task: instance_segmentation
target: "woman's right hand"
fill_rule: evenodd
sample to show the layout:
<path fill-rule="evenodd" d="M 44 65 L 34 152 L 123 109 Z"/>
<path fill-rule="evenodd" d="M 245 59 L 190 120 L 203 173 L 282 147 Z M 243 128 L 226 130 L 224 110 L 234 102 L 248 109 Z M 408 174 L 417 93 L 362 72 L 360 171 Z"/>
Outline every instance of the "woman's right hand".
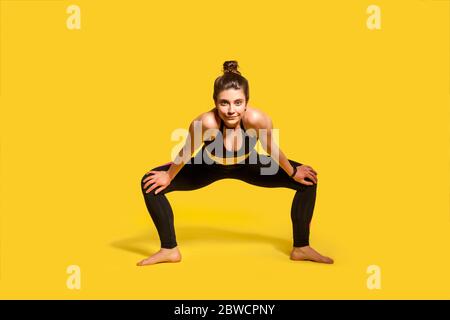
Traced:
<path fill-rule="evenodd" d="M 317 172 L 311 167 L 307 165 L 299 165 L 301 166 L 297 166 L 297 171 L 293 178 L 294 180 L 298 182 L 306 185 L 310 185 L 317 184 L 318 181 L 317 176 Z M 308 178 L 314 182 L 311 182 L 304 179 Z"/>
<path fill-rule="evenodd" d="M 144 179 L 143 182 L 146 182 L 145 183 L 143 187 L 145 190 L 149 185 L 153 184 L 149 189 L 144 192 L 148 193 L 157 188 L 154 194 L 158 194 L 161 191 L 165 189 L 171 182 L 171 179 L 167 171 L 150 171 L 145 174 L 149 174 L 149 176 Z"/>

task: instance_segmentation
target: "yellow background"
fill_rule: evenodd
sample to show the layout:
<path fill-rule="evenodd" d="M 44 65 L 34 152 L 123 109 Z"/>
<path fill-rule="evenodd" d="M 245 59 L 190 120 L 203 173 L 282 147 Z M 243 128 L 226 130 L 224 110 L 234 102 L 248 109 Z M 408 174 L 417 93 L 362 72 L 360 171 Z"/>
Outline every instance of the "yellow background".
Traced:
<path fill-rule="evenodd" d="M 449 1 L 246 1 L 225 3 L 220 1 L 1 1 L 1 189 L 0 298 L 251 299 L 338 299 L 450 298 L 449 121 Z M 242 74 L 250 81 L 250 105 L 266 111 L 280 130 L 280 146 L 289 158 L 311 166 L 319 172 L 317 201 L 311 228 L 311 246 L 335 259 L 334 266 L 288 260 L 292 239 L 290 211 L 294 190 L 258 188 L 237 180 L 224 180 L 197 191 L 172 193 L 167 196 L 174 210 L 177 237 L 184 260 L 178 264 L 162 264 L 141 268 L 134 264 L 159 249 L 159 240 L 141 194 L 140 179 L 147 170 L 171 160 L 171 131 L 187 127 L 194 117 L 212 107 L 213 82 L 225 60 L 238 60 Z M 381 30 L 368 30 L 366 8 L 373 3 L 381 7 Z M 76 3 L 81 9 L 81 30 L 68 30 L 66 7 Z M 68 265 L 81 267 L 81 290 L 69 290 L 66 286 Z M 369 290 L 366 285 L 368 265 L 381 267 L 381 290 Z"/>

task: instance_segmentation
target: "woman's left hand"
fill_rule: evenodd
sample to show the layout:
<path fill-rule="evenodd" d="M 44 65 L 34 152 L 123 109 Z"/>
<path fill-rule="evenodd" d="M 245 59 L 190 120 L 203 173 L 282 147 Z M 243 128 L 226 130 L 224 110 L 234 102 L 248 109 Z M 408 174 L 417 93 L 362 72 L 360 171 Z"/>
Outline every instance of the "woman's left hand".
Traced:
<path fill-rule="evenodd" d="M 301 166 L 297 166 L 297 170 L 295 175 L 294 175 L 293 179 L 298 182 L 306 185 L 310 185 L 317 184 L 318 180 L 317 176 L 317 172 L 310 166 L 306 165 L 299 165 Z M 311 181 L 306 180 L 307 177 Z"/>
<path fill-rule="evenodd" d="M 148 174 L 152 174 L 143 180 L 145 183 L 143 188 L 146 189 L 149 185 L 153 184 L 149 189 L 144 192 L 148 193 L 157 188 L 154 194 L 158 194 L 161 191 L 165 189 L 171 182 L 171 179 L 167 171 L 150 171 L 146 173 Z"/>

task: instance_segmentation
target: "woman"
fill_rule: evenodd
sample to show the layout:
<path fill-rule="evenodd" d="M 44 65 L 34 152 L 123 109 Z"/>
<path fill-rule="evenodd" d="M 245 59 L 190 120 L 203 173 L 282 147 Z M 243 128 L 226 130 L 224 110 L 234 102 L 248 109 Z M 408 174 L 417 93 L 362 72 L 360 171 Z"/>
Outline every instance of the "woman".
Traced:
<path fill-rule="evenodd" d="M 265 113 L 248 105 L 249 97 L 249 83 L 238 70 L 237 61 L 226 61 L 223 66 L 224 74 L 215 80 L 213 97 L 216 107 L 204 113 L 192 121 L 186 142 L 174 161 L 155 168 L 145 174 L 141 181 L 141 186 L 147 208 L 156 227 L 161 241 L 161 250 L 138 263 L 141 266 L 164 262 L 181 262 L 181 255 L 176 240 L 173 213 L 165 194 L 177 190 L 193 190 L 201 188 L 221 179 L 231 178 L 238 179 L 257 186 L 270 187 L 283 187 L 296 190 L 291 209 L 291 216 L 293 227 L 293 248 L 289 258 L 293 260 L 307 260 L 323 263 L 333 263 L 332 259 L 322 255 L 309 246 L 309 228 L 315 204 L 317 184 L 317 172 L 311 167 L 287 158 L 273 141 L 272 121 Z M 258 138 L 269 156 L 257 153 L 254 147 Z M 201 150 L 193 157 L 192 154 L 201 146 Z"/>

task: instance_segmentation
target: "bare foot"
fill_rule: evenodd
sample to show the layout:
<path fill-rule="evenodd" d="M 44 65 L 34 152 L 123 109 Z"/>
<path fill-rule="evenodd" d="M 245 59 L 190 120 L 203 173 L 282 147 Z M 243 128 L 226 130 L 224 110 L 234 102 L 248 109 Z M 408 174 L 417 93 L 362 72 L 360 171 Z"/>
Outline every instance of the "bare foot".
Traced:
<path fill-rule="evenodd" d="M 290 258 L 292 260 L 301 261 L 306 260 L 316 262 L 329 264 L 333 264 L 334 263 L 333 259 L 330 258 L 322 255 L 309 246 L 305 246 L 303 247 L 294 247 L 291 253 Z"/>
<path fill-rule="evenodd" d="M 181 260 L 181 254 L 178 248 L 179 247 L 177 247 L 170 249 L 162 248 L 156 253 L 145 259 L 137 263 L 137 266 L 143 266 L 150 265 L 158 263 L 167 262 L 180 262 Z"/>

